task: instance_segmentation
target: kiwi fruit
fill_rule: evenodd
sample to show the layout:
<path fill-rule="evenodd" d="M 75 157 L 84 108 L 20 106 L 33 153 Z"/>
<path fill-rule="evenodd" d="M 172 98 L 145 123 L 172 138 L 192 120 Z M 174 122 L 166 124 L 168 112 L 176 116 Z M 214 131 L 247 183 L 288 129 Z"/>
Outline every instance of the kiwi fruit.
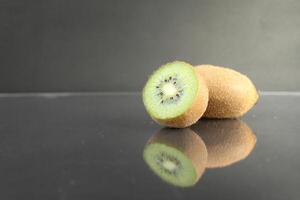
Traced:
<path fill-rule="evenodd" d="M 190 128 L 180 129 L 176 129 L 164 128 L 150 138 L 148 142 L 145 146 L 143 156 L 146 163 L 150 168 L 153 172 L 166 182 L 175 186 L 182 187 L 188 187 L 192 186 L 197 183 L 200 178 L 204 172 L 207 160 L 207 151 L 204 143 L 200 137 L 194 132 Z"/>
<path fill-rule="evenodd" d="M 208 103 L 208 89 L 200 74 L 196 72 L 193 66 L 185 62 L 179 61 L 175 61 L 163 65 L 152 74 L 148 80 L 143 90 L 143 102 L 148 113 L 158 123 L 169 127 L 182 128 L 189 126 L 198 121 L 205 111 Z"/>
<path fill-rule="evenodd" d="M 210 118 L 235 118 L 239 117 L 243 115 L 251 109 L 256 103 L 259 97 L 258 93 L 254 85 L 250 79 L 246 76 L 234 70 L 227 68 L 210 65 L 200 65 L 195 67 L 195 70 L 203 77 L 206 82 L 207 86 L 209 90 L 209 100 L 208 105 L 203 117 Z"/>
<path fill-rule="evenodd" d="M 255 135 L 251 129 L 247 124 L 242 121 L 238 119 L 226 119 L 222 120 L 201 120 L 196 124 L 191 127 L 203 140 L 206 146 L 208 153 L 207 168 L 218 168 L 228 166 L 244 159 L 251 153 L 255 146 L 257 139 Z"/>

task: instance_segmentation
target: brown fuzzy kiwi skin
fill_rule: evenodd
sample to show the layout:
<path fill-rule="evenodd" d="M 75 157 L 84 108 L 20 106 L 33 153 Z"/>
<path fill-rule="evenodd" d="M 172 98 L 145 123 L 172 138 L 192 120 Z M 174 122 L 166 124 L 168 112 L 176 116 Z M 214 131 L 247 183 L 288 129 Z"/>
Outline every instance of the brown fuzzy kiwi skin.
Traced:
<path fill-rule="evenodd" d="M 208 153 L 207 168 L 216 168 L 225 167 L 231 165 L 240 161 L 248 157 L 253 150 L 256 144 L 257 139 L 256 136 L 248 125 L 242 121 L 238 119 L 227 119 L 223 120 L 204 120 L 200 121 L 191 128 L 202 138 L 205 143 Z"/>
<path fill-rule="evenodd" d="M 158 119 L 152 118 L 160 124 L 170 127 L 179 128 L 184 128 L 190 126 L 195 123 L 201 118 L 205 111 L 207 107 L 209 98 L 208 95 L 209 94 L 208 89 L 206 85 L 206 83 L 199 73 L 195 72 L 198 78 L 198 88 L 197 95 L 192 105 L 186 112 L 179 116 L 175 118 L 169 119 Z"/>
<path fill-rule="evenodd" d="M 257 91 L 254 85 L 250 79 L 246 76 L 234 70 L 228 68 L 210 65 L 199 65 L 194 68 L 205 80 L 209 91 L 209 99 L 208 106 L 205 113 L 204 112 L 204 117 L 209 118 L 237 118 L 242 116 L 246 113 L 255 105 L 258 100 L 259 96 Z"/>
<path fill-rule="evenodd" d="M 178 129 L 164 128 L 155 134 L 148 140 L 147 145 L 155 143 L 158 143 L 166 145 L 170 147 L 172 147 L 180 151 L 189 158 L 192 162 L 196 170 L 197 174 L 197 182 L 203 174 L 205 170 L 208 156 L 207 150 L 205 145 L 202 139 L 195 132 L 188 128 L 182 129 Z"/>

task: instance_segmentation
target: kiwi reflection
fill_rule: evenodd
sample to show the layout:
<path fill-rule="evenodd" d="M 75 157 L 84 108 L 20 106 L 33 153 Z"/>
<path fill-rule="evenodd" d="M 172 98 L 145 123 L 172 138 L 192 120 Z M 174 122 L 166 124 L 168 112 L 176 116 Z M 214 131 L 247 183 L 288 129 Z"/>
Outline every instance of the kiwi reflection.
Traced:
<path fill-rule="evenodd" d="M 206 146 L 208 153 L 207 168 L 213 168 L 224 167 L 233 164 L 246 158 L 252 151 L 256 143 L 256 136 L 248 125 L 242 121 L 238 119 L 230 119 L 226 120 L 204 120 L 191 127 L 203 140 Z"/>
<path fill-rule="evenodd" d="M 186 187 L 194 185 L 199 179 L 203 173 L 205 169 L 207 158 L 207 151 L 204 143 L 200 137 L 194 132 L 190 129 L 172 129 L 164 128 L 150 138 L 144 149 L 144 159 L 151 169 L 160 177 L 165 181 L 169 183 L 177 186 Z"/>
<path fill-rule="evenodd" d="M 153 172 L 166 182 L 179 187 L 190 187 L 197 183 L 203 174 L 206 168 L 218 168 L 228 166 L 244 159 L 251 153 L 256 143 L 256 136 L 247 125 L 247 124 L 237 119 L 230 120 L 203 120 L 194 125 L 190 128 L 182 129 L 174 129 L 164 128 L 150 138 L 144 149 L 144 160 Z"/>

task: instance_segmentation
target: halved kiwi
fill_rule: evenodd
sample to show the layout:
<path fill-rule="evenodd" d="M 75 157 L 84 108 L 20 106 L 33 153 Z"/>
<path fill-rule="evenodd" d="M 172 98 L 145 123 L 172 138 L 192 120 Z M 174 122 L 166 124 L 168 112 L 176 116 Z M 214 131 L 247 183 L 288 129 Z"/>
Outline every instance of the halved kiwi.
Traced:
<path fill-rule="evenodd" d="M 207 168 L 218 168 L 228 166 L 232 164 L 240 161 L 246 158 L 251 153 L 255 146 L 257 139 L 255 135 L 251 129 L 247 124 L 242 121 L 238 119 L 227 119 L 223 120 L 201 120 L 196 124 L 191 127 L 203 140 L 206 146 L 208 153 Z"/>
<path fill-rule="evenodd" d="M 251 80 L 246 76 L 232 69 L 210 65 L 198 65 L 195 69 L 204 79 L 206 83 L 209 90 L 209 99 L 208 106 L 205 113 L 204 112 L 204 117 L 211 118 L 236 118 L 242 116 L 252 108 L 258 100 L 259 96 L 255 87 Z"/>
<path fill-rule="evenodd" d="M 194 185 L 199 179 L 203 173 L 205 169 L 207 158 L 207 151 L 204 143 L 200 137 L 190 129 L 174 129 L 164 128 L 150 138 L 144 149 L 143 157 L 145 161 L 153 172 L 157 175 L 163 180 L 170 184 L 181 187 L 188 187 Z"/>
<path fill-rule="evenodd" d="M 175 62 L 168 63 L 162 66 L 151 75 L 143 90 L 143 100 L 146 110 L 153 119 L 159 123 L 170 127 L 183 128 L 191 125 L 198 121 L 205 111 L 208 103 L 208 90 L 206 85 L 200 74 L 196 72 L 193 66 L 187 63 L 180 61 L 173 61 Z"/>

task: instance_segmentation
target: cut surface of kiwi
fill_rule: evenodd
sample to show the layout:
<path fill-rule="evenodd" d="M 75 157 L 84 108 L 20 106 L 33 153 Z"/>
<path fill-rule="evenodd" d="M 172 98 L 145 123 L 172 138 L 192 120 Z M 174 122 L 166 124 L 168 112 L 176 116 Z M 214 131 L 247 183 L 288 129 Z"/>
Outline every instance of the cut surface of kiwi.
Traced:
<path fill-rule="evenodd" d="M 170 184 L 181 187 L 186 187 L 193 186 L 199 179 L 203 173 L 205 169 L 207 158 L 207 151 L 205 145 L 199 136 L 189 129 L 168 129 L 166 128 L 161 130 L 150 139 L 144 149 L 144 159 L 147 164 L 153 172 L 157 175 L 163 180 Z"/>
<path fill-rule="evenodd" d="M 166 126 L 182 128 L 190 125 L 196 122 L 202 115 L 207 107 L 208 99 L 208 90 L 204 81 L 189 63 L 178 61 L 173 61 L 175 62 L 168 63 L 162 66 L 153 73 L 148 80 L 143 90 L 143 101 L 146 109 L 151 117 L 158 122 Z"/>
<path fill-rule="evenodd" d="M 217 168 L 229 166 L 242 160 L 249 156 L 255 146 L 257 140 L 256 136 L 248 125 L 244 122 L 238 119 L 226 119 L 222 120 L 202 120 L 197 123 L 191 127 L 203 140 L 206 146 L 208 153 L 207 168 Z"/>

